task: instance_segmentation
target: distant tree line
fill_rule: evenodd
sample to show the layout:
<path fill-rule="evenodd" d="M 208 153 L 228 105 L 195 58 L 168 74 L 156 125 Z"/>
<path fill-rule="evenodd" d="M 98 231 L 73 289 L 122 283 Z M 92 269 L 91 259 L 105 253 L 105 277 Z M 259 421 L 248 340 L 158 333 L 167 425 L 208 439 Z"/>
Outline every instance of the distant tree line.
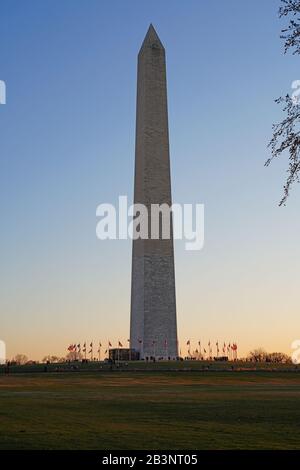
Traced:
<path fill-rule="evenodd" d="M 290 363 L 292 362 L 291 357 L 284 353 L 279 352 L 275 352 L 269 353 L 262 348 L 251 350 L 247 358 L 249 361 L 254 362 L 259 362 L 280 363 Z"/>
<path fill-rule="evenodd" d="M 40 361 L 35 361 L 31 360 L 24 354 L 17 354 L 9 361 L 11 364 L 22 365 L 34 363 L 38 363 Z M 54 355 L 46 355 L 42 360 L 43 363 L 63 363 L 66 361 L 66 357 L 61 357 Z"/>
<path fill-rule="evenodd" d="M 279 352 L 275 352 L 269 353 L 264 349 L 260 347 L 249 352 L 248 357 L 242 360 L 246 361 L 255 362 L 278 363 L 292 363 L 291 357 L 285 353 Z M 74 361 L 75 359 L 74 353 L 70 352 L 65 357 L 61 357 L 54 355 L 49 355 L 45 356 L 42 360 L 43 363 L 63 363 L 67 361 Z M 38 363 L 38 361 L 33 361 L 29 360 L 25 354 L 17 354 L 11 359 L 10 363 L 12 364 L 23 365 L 33 363 Z M 80 360 L 83 358 L 81 354 L 78 358 L 78 353 L 76 358 Z"/>

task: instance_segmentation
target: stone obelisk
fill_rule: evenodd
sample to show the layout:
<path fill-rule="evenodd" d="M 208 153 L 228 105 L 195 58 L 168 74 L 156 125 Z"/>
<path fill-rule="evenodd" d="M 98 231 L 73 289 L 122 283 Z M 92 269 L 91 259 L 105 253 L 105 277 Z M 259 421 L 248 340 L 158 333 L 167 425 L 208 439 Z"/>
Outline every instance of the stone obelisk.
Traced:
<path fill-rule="evenodd" d="M 135 169 L 134 204 L 144 204 L 150 213 L 151 204 L 172 204 L 171 193 L 169 146 L 167 96 L 165 50 L 153 26 L 150 25 L 138 56 L 137 98 Z M 140 352 L 140 358 L 166 358 L 175 359 L 178 355 L 175 286 L 173 236 L 172 219 L 169 239 L 165 239 L 161 236 L 157 239 L 137 239 L 133 241 L 132 267 L 131 306 L 130 339 L 131 347 Z M 150 232 L 151 221 L 149 221 L 149 236 Z"/>

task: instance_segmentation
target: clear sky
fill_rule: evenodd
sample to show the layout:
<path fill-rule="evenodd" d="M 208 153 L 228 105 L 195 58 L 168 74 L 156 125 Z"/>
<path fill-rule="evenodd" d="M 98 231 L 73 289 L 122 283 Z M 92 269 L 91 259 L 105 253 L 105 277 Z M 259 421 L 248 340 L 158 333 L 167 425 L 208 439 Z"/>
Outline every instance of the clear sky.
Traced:
<path fill-rule="evenodd" d="M 102 202 L 116 203 L 119 195 L 127 195 L 132 201 L 133 189 L 136 79 L 136 56 L 151 21 L 166 47 L 173 200 L 180 203 L 196 202 L 205 203 L 205 246 L 201 252 L 185 252 L 183 242 L 175 242 L 178 324 L 182 353 L 186 341 L 237 341 L 241 355 L 258 346 L 291 353 L 290 342 L 300 337 L 299 295 L 300 253 L 300 187 L 295 187 L 286 207 L 278 208 L 288 160 L 279 160 L 267 169 L 263 166 L 270 153 L 266 147 L 272 132 L 271 125 L 283 116 L 273 99 L 290 92 L 292 80 L 300 79 L 300 57 L 284 55 L 280 32 L 285 23 L 277 17 L 279 0 L 225 1 L 132 0 L 122 1 L 79 0 L 33 1 L 2 0 L 0 7 L 0 78 L 7 84 L 7 104 L 0 106 L 0 186 L 1 190 L 0 339 L 7 341 L 8 357 L 23 352 L 31 358 L 40 358 L 47 354 L 64 355 L 70 342 L 127 340 L 129 331 L 131 254 L 131 241 L 98 241 L 95 234 L 97 205 Z"/>

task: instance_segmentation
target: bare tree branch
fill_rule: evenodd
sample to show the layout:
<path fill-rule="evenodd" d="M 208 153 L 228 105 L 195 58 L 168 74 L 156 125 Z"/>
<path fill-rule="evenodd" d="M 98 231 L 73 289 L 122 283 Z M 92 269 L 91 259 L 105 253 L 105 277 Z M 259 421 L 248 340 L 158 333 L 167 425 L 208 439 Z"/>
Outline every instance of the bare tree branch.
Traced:
<path fill-rule="evenodd" d="M 282 34 L 280 37 L 285 40 L 284 49 L 286 54 L 289 48 L 294 48 L 293 54 L 300 54 L 300 18 L 292 18 L 287 28 L 282 30 Z M 279 18 L 290 15 L 294 17 L 300 13 L 300 4 L 299 0 L 282 0 L 282 5 L 279 9 Z"/>
<path fill-rule="evenodd" d="M 287 171 L 288 176 L 284 188 L 284 193 L 279 205 L 285 205 L 290 192 L 292 184 L 299 181 L 300 169 L 300 102 L 289 95 L 284 96 L 274 101 L 283 106 L 283 111 L 287 116 L 280 122 L 273 125 L 273 135 L 269 144 L 271 151 L 271 156 L 264 165 L 268 166 L 274 158 L 281 156 L 286 151 L 289 155 L 289 163 Z M 282 5 L 279 9 L 279 18 L 292 15 L 288 27 L 282 30 L 281 38 L 285 40 L 284 49 L 285 54 L 290 49 L 294 49 L 292 54 L 300 54 L 300 0 L 282 0 Z"/>

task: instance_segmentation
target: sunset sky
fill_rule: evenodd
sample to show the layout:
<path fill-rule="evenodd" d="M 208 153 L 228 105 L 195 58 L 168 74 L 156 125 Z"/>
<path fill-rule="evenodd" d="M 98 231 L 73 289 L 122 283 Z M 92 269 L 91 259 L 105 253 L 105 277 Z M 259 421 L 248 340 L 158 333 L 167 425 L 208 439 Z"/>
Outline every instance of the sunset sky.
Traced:
<path fill-rule="evenodd" d="M 48 354 L 65 355 L 69 343 L 127 340 L 129 333 L 131 254 L 131 241 L 101 241 L 96 238 L 96 206 L 104 202 L 116 204 L 120 195 L 127 195 L 132 202 L 135 133 L 136 67 L 137 53 L 151 21 L 154 25 L 166 49 L 173 201 L 180 203 L 205 203 L 205 244 L 202 251 L 185 251 L 183 242 L 175 242 L 175 255 L 178 328 L 181 349 L 184 354 L 188 338 L 196 348 L 196 342 L 236 341 L 242 356 L 255 346 L 291 354 L 290 343 L 300 337 L 300 309 L 299 286 L 300 264 L 300 187 L 295 185 L 286 207 L 279 207 L 288 159 L 277 160 L 267 169 L 263 164 L 270 154 L 267 145 L 272 133 L 272 123 L 281 119 L 282 113 L 274 99 L 291 91 L 292 80 L 300 79 L 300 56 L 284 55 L 280 31 L 287 23 L 276 15 L 280 1 L 214 1 L 143 0 L 113 1 L 88 0 L 34 1 L 2 0 L 0 8 L 0 77 L 7 85 L 7 105 L 0 105 L 0 181 L 1 199 L 0 338 L 6 342 L 8 357 L 21 353 L 38 360 Z"/>

